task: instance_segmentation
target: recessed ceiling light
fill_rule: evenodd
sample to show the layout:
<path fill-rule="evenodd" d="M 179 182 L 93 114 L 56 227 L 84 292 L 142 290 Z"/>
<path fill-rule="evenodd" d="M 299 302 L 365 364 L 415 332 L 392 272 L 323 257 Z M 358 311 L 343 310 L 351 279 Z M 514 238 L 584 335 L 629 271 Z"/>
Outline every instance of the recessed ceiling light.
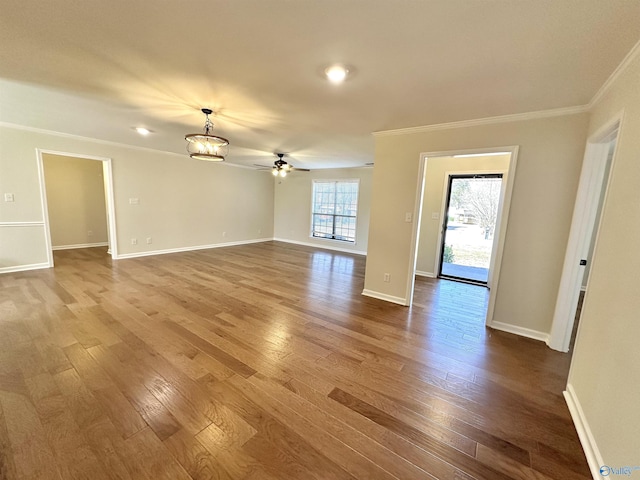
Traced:
<path fill-rule="evenodd" d="M 325 69 L 325 74 L 329 81 L 335 84 L 342 83 L 346 78 L 349 72 L 349 71 L 345 66 L 341 65 L 333 65 Z"/>
<path fill-rule="evenodd" d="M 152 131 L 144 127 L 134 127 L 135 130 L 141 135 L 145 136 L 151 133 L 152 133 Z"/>

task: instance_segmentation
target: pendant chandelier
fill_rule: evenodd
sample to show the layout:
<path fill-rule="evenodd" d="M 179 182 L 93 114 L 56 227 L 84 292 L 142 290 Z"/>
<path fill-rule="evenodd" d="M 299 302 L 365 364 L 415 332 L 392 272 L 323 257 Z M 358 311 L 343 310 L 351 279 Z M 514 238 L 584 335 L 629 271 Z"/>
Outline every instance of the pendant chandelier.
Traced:
<path fill-rule="evenodd" d="M 212 113 L 211 109 L 204 108 L 200 110 L 206 115 L 206 121 L 204 127 L 204 133 L 189 134 L 184 137 L 187 142 L 187 150 L 191 158 L 217 162 L 224 161 L 229 149 L 229 142 L 227 139 L 211 134 L 214 125 L 209 118 Z"/>

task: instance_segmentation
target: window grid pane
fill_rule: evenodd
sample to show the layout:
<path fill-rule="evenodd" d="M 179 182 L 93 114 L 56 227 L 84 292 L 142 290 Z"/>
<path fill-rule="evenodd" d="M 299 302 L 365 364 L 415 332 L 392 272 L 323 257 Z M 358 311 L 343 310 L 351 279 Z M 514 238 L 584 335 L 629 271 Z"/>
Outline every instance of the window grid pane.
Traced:
<path fill-rule="evenodd" d="M 322 238 L 334 239 L 353 243 L 355 242 L 357 209 L 358 187 L 358 181 L 317 181 L 313 183 L 312 220 L 312 236 Z"/>

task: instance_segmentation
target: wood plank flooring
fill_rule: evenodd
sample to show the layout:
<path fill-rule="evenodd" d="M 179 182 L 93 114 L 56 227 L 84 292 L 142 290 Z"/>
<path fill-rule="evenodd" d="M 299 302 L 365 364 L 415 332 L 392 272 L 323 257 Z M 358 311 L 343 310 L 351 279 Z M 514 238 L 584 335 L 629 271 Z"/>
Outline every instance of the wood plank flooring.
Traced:
<path fill-rule="evenodd" d="M 484 328 L 487 291 L 480 286 L 418 278 L 414 306 L 410 309 L 362 296 L 365 258 L 275 242 L 257 244 L 111 262 L 103 248 L 55 252 L 55 269 L 0 275 L 0 479 L 197 479 L 201 480 L 344 479 L 490 479 L 589 479 L 589 470 L 562 396 L 571 357 L 548 349 L 544 344 Z"/>

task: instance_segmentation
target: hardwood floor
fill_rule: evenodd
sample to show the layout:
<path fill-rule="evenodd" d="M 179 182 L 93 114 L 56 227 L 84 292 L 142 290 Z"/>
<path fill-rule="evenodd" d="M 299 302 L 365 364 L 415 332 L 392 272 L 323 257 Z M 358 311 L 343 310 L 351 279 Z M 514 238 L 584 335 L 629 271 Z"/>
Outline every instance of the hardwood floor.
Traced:
<path fill-rule="evenodd" d="M 562 394 L 571 357 L 548 349 L 544 344 L 484 328 L 487 289 L 454 282 L 418 279 L 414 306 L 410 309 L 362 296 L 365 258 L 274 242 L 112 262 L 101 248 L 55 252 L 55 269 L 0 275 L 0 479 L 306 479 L 584 479 L 591 478 Z"/>

